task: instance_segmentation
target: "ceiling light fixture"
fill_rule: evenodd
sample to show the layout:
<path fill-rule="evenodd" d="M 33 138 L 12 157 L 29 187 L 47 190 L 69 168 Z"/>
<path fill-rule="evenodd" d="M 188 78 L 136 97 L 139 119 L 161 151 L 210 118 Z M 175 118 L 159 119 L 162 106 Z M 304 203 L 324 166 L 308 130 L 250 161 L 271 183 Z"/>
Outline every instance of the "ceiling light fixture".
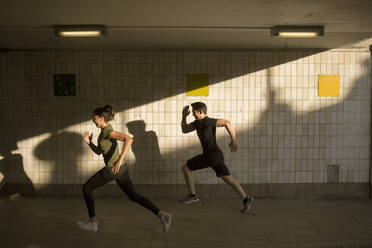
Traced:
<path fill-rule="evenodd" d="M 55 36 L 60 37 L 99 37 L 106 36 L 107 34 L 107 27 L 104 25 L 54 25 L 53 28 Z"/>
<path fill-rule="evenodd" d="M 283 38 L 312 38 L 322 36 L 324 36 L 324 26 L 274 26 L 271 30 L 271 36 L 273 36 Z"/>

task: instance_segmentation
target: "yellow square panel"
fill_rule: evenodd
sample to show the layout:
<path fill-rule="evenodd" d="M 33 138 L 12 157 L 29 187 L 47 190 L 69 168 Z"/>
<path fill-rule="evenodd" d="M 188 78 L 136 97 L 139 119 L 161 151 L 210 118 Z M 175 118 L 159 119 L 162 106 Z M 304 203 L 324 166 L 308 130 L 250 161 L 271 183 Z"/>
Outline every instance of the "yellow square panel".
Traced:
<path fill-rule="evenodd" d="M 319 75 L 318 78 L 318 93 L 320 97 L 338 97 L 340 94 L 340 79 L 339 75 Z"/>
<path fill-rule="evenodd" d="M 188 75 L 187 76 L 187 96 L 208 96 L 209 94 L 209 83 L 208 74 L 190 74 Z"/>

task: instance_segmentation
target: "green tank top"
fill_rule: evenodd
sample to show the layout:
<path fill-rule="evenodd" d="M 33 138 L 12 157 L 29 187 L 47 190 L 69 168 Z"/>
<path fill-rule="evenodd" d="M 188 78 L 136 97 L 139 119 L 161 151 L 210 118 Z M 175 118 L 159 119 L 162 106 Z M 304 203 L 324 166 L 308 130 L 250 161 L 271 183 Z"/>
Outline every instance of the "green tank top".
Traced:
<path fill-rule="evenodd" d="M 119 152 L 119 150 L 117 140 L 109 138 L 110 134 L 114 131 L 111 125 L 108 125 L 102 129 L 100 134 L 98 138 L 98 145 L 102 152 L 104 159 L 104 161 L 107 167 L 112 167 L 119 158 L 120 157 Z"/>

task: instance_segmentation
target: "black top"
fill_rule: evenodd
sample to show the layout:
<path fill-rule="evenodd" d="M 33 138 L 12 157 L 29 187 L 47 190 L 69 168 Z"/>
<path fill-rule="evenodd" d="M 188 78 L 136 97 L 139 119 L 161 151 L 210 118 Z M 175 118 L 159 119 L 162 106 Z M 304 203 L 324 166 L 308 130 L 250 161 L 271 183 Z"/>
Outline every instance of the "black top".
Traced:
<path fill-rule="evenodd" d="M 205 153 L 214 152 L 219 150 L 219 148 L 216 141 L 216 129 L 217 119 L 211 118 L 207 116 L 201 120 L 195 120 L 195 121 L 191 123 L 195 128 L 200 141 L 203 148 L 203 153 Z"/>

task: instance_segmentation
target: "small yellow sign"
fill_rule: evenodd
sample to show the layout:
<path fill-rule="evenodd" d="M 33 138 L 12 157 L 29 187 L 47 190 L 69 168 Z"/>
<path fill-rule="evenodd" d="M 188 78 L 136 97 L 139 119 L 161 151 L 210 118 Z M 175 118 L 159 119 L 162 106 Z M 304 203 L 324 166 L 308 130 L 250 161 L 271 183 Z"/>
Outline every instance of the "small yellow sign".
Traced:
<path fill-rule="evenodd" d="M 208 74 L 190 74 L 186 76 L 187 78 L 187 96 L 208 96 L 209 94 L 209 81 Z"/>
<path fill-rule="evenodd" d="M 320 97 L 339 97 L 340 95 L 340 79 L 339 75 L 319 75 L 318 78 L 318 93 Z"/>

